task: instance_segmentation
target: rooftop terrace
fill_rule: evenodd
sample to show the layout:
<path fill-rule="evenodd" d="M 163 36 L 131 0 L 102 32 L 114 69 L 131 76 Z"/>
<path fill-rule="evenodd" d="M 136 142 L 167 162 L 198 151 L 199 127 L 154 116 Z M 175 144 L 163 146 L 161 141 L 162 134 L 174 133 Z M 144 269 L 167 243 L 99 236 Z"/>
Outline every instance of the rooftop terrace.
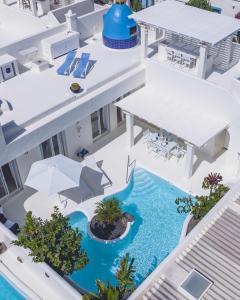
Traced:
<path fill-rule="evenodd" d="M 90 57 L 92 68 L 85 79 L 78 79 L 71 76 L 65 76 L 57 75 L 56 70 L 65 60 L 65 56 L 59 58 L 54 61 L 54 66 L 42 72 L 31 70 L 24 73 L 12 79 L 1 84 L 0 89 L 0 97 L 8 100 L 13 109 L 0 117 L 0 121 L 2 125 L 6 139 L 9 141 L 15 136 L 20 132 L 41 119 L 49 115 L 54 114 L 58 109 L 66 107 L 66 112 L 69 103 L 79 101 L 84 102 L 88 100 L 88 94 L 108 84 L 113 80 L 140 65 L 140 54 L 139 47 L 119 52 L 107 48 L 103 45 L 101 40 L 95 37 L 94 40 L 89 41 L 89 44 L 79 49 L 77 56 L 80 56 L 82 52 L 86 52 L 90 53 Z M 76 96 L 69 90 L 70 86 L 72 82 L 77 82 L 82 86 L 83 90 L 82 94 Z"/>

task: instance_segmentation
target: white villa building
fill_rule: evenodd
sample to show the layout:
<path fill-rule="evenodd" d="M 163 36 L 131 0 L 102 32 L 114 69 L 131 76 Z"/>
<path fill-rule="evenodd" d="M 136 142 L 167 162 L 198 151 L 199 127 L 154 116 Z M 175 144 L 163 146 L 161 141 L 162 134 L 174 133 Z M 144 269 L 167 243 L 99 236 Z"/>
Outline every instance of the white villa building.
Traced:
<path fill-rule="evenodd" d="M 93 183 L 89 183 L 91 193 L 82 193 L 81 189 L 64 193 L 69 202 L 62 212 L 68 214 L 75 210 L 83 210 L 89 216 L 93 215 L 95 204 L 104 195 L 110 194 L 126 186 L 126 173 L 128 157 L 187 192 L 194 194 L 200 193 L 202 178 L 211 172 L 220 172 L 230 189 L 231 198 L 240 191 L 238 182 L 240 174 L 240 62 L 240 44 L 234 39 L 240 27 L 240 21 L 231 17 L 197 9 L 176 1 L 168 0 L 129 16 L 138 23 L 140 40 L 136 47 L 119 50 L 108 48 L 102 43 L 103 17 L 110 6 L 96 4 L 91 0 L 43 0 L 0 0 L 0 191 L 0 202 L 6 217 L 22 226 L 26 212 L 31 210 L 37 216 L 48 219 L 58 197 L 49 197 L 24 185 L 32 164 L 39 160 L 62 154 L 80 162 L 79 152 L 83 149 L 94 155 L 109 179 L 109 185 L 100 191 Z M 80 299 L 80 293 L 46 265 L 33 263 L 24 250 L 12 245 L 11 241 L 17 237 L 0 222 L 0 240 L 6 243 L 8 250 L 0 256 L 0 271 L 7 276 L 32 299 Z M 84 79 L 58 75 L 57 71 L 71 50 L 77 50 L 77 57 L 83 52 L 90 54 L 91 68 Z M 148 148 L 144 140 L 144 133 L 147 129 L 157 132 L 161 130 L 174 136 L 174 145 L 163 158 L 160 153 Z M 154 295 L 153 282 L 159 274 L 157 270 L 129 298 L 139 299 L 186 299 L 174 293 L 162 298 Z M 73 82 L 78 82 L 83 90 L 78 94 L 71 93 L 70 87 Z M 183 151 L 182 157 L 174 157 L 173 152 L 177 142 Z M 167 277 L 170 281 L 173 277 L 164 272 L 161 282 Z M 235 297 L 218 298 L 213 295 L 211 299 L 240 299 Z M 171 253 L 167 259 L 171 265 Z M 230 201 L 226 194 L 224 201 Z M 212 216 L 207 216 L 210 224 Z M 182 277 L 177 275 L 180 282 Z"/>

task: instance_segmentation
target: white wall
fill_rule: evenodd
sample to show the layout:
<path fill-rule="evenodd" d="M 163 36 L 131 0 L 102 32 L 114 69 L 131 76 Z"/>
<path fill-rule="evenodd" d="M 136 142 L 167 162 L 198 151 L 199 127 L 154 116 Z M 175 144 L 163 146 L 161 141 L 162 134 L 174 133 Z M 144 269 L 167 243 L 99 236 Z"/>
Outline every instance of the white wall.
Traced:
<path fill-rule="evenodd" d="M 102 31 L 103 27 L 103 16 L 107 11 L 109 8 L 108 6 L 104 6 L 95 11 L 91 13 L 89 13 L 78 18 L 78 30 L 80 34 L 80 40 L 83 40 L 88 38 L 93 35 Z"/>
<path fill-rule="evenodd" d="M 70 10 L 79 17 L 80 16 L 87 14 L 93 11 L 94 11 L 94 2 L 90 0 L 83 0 L 76 3 L 69 5 L 56 9 L 51 12 L 56 18 L 60 23 L 62 23 L 66 21 L 65 14 Z"/>
<path fill-rule="evenodd" d="M 88 117 L 83 120 L 79 121 L 72 126 L 66 129 L 65 131 L 65 135 L 67 147 L 67 149 L 69 157 L 75 158 L 77 152 L 81 147 L 88 148 L 88 146 L 92 144 L 93 140 L 92 138 L 91 119 L 89 115 Z"/>
<path fill-rule="evenodd" d="M 35 147 L 37 148 L 32 149 L 16 159 L 20 175 L 22 183 L 24 183 L 30 170 L 32 163 L 38 160 L 41 160 L 42 158 L 41 154 L 40 147 Z"/>
<path fill-rule="evenodd" d="M 36 56 L 37 58 L 41 58 L 43 54 L 42 51 L 41 44 L 41 40 L 62 32 L 66 30 L 67 26 L 63 24 L 56 27 L 50 29 L 46 29 L 45 31 L 38 34 L 33 35 L 27 38 L 25 38 L 8 46 L 4 47 L 0 49 L 0 55 L 6 54 L 7 53 L 17 58 L 18 62 L 21 64 L 23 64 L 27 62 L 26 58 L 22 57 L 18 52 L 19 52 L 28 48 L 32 47 L 36 47 L 38 50 L 38 52 Z"/>
<path fill-rule="evenodd" d="M 123 76 L 119 76 L 117 84 L 115 82 L 111 82 L 106 86 L 102 87 L 101 90 L 93 94 L 91 98 L 84 102 L 77 105 L 69 111 L 68 109 L 62 114 L 54 115 L 48 118 L 48 122 L 42 124 L 38 127 L 31 131 L 27 132 L 7 145 L 0 154 L 0 165 L 1 165 L 12 160 L 37 146 L 45 140 L 73 125 L 78 121 L 85 119 L 88 116 L 95 111 L 112 102 L 127 92 L 132 90 L 142 85 L 145 81 L 145 71 L 142 67 L 133 71 L 129 74 L 124 74 Z"/>

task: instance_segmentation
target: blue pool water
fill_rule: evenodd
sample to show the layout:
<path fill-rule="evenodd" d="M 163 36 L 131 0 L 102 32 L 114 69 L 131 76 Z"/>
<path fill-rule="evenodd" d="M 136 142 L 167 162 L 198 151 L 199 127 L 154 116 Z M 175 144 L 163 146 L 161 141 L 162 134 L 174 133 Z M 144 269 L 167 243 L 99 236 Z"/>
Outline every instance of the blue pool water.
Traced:
<path fill-rule="evenodd" d="M 114 195 L 116 197 L 122 201 L 123 210 L 134 216 L 135 220 L 128 234 L 124 239 L 113 244 L 105 244 L 92 240 L 87 233 L 87 219 L 83 213 L 79 212 L 74 212 L 69 216 L 71 225 L 75 228 L 79 228 L 83 235 L 82 247 L 86 250 L 90 261 L 88 265 L 82 270 L 76 272 L 71 275 L 71 279 L 81 286 L 81 287 L 90 291 L 96 291 L 95 280 L 99 279 L 103 281 L 109 280 L 112 284 L 116 284 L 114 274 L 117 268 L 119 260 L 128 252 L 130 256 L 135 258 L 136 274 L 136 285 L 140 284 L 178 244 L 182 228 L 186 215 L 177 213 L 175 201 L 176 197 L 183 197 L 187 195 L 186 193 L 157 176 L 141 168 L 137 168 L 134 172 L 131 182 L 126 189 Z"/>
<path fill-rule="evenodd" d="M 26 300 L 26 299 L 5 277 L 1 273 L 0 275 L 0 300 Z"/>

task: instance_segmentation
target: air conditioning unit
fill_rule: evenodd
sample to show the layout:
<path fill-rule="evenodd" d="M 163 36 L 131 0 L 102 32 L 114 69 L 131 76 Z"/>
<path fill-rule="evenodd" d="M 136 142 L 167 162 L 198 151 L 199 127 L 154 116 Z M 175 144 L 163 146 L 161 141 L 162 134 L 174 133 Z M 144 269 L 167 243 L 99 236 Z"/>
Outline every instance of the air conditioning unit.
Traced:
<path fill-rule="evenodd" d="M 0 82 L 2 82 L 10 79 L 18 75 L 19 73 L 17 62 L 15 58 L 10 55 L 6 54 L 7 55 L 0 56 Z"/>

